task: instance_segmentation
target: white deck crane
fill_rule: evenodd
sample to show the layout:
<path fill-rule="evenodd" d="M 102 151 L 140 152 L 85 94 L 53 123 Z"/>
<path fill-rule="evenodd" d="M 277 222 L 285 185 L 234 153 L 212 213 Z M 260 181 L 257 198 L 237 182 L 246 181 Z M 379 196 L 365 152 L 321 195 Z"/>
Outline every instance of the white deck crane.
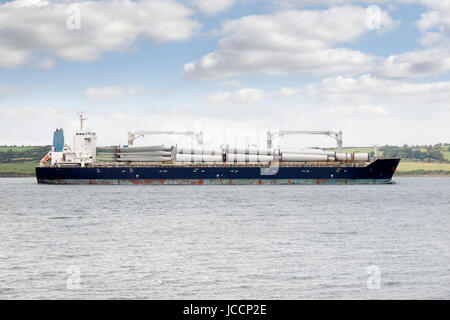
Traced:
<path fill-rule="evenodd" d="M 132 132 L 128 132 L 128 144 L 129 146 L 133 145 L 134 140 L 140 137 L 144 137 L 146 135 L 166 135 L 164 134 L 173 135 L 184 135 L 189 136 L 196 139 L 197 143 L 201 145 L 203 144 L 203 133 L 201 132 L 195 133 L 197 132 L 187 131 L 144 131 L 140 130 L 142 131 Z"/>
<path fill-rule="evenodd" d="M 287 135 L 300 134 L 308 134 L 325 135 L 334 138 L 337 142 L 337 152 L 341 153 L 342 151 L 342 133 L 341 131 L 337 132 L 331 131 L 284 131 L 283 130 L 274 132 L 267 131 L 267 148 L 270 149 L 272 148 L 272 143 L 273 139 Z"/>

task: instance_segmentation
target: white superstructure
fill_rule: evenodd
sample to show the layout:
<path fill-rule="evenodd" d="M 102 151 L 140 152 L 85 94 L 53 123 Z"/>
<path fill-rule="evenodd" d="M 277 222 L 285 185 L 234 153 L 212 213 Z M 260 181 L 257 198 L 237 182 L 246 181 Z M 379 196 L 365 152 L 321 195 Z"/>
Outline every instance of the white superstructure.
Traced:
<path fill-rule="evenodd" d="M 63 151 L 57 152 L 53 146 L 52 149 L 41 161 L 42 165 L 51 159 L 51 165 L 55 166 L 59 164 L 79 164 L 82 168 L 86 164 L 90 164 L 96 162 L 96 132 L 91 129 L 85 129 L 84 124 L 86 118 L 83 113 L 79 113 L 80 123 L 80 129 L 76 131 L 73 140 L 73 146 L 64 145 Z"/>
<path fill-rule="evenodd" d="M 80 130 L 77 130 L 74 137 L 73 144 L 74 162 L 85 163 L 92 163 L 96 161 L 96 134 L 94 130 L 90 129 L 84 129 L 84 122 L 86 119 L 83 114 L 80 114 Z"/>

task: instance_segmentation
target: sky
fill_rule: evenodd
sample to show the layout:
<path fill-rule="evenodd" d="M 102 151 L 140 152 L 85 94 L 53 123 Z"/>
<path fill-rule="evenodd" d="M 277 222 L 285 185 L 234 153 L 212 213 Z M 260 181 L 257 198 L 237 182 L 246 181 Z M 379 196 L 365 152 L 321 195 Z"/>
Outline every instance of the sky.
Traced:
<path fill-rule="evenodd" d="M 62 0 L 0 0 L 0 145 L 51 145 L 54 128 L 63 128 L 67 144 L 78 126 L 77 111 L 86 112 L 89 127 L 97 131 L 98 145 L 127 144 L 127 131 L 150 130 L 191 130 L 204 132 L 205 144 L 264 145 L 266 130 L 330 130 L 343 132 L 344 146 L 357 146 L 450 143 L 450 0 L 374 0 L 370 1 L 326 0 L 144 0 L 84 1 Z M 334 147 L 335 140 L 321 136 L 297 135 L 280 138 L 274 145 Z M 136 145 L 190 143 L 189 137 L 149 136 L 136 141 Z"/>

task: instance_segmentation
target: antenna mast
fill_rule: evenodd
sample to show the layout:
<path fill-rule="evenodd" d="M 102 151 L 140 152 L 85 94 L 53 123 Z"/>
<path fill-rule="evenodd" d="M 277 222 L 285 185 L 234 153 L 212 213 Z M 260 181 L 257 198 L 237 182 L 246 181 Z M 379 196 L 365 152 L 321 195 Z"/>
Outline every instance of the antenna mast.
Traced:
<path fill-rule="evenodd" d="M 84 113 L 84 112 L 81 111 L 79 112 L 78 113 L 80 121 L 80 130 L 83 130 L 84 126 L 84 121 L 88 119 L 87 118 Z"/>

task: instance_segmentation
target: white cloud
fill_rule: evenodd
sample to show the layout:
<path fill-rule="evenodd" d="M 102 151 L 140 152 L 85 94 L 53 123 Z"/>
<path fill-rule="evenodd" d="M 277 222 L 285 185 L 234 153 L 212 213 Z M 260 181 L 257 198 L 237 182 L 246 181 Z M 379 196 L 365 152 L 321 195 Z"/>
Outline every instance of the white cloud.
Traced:
<path fill-rule="evenodd" d="M 328 107 L 321 109 L 325 115 L 342 115 L 346 116 L 353 115 L 385 115 L 388 113 L 386 109 L 380 106 L 369 105 L 365 105 L 355 106 L 346 105 L 344 106 L 340 106 Z"/>
<path fill-rule="evenodd" d="M 422 46 L 429 47 L 440 43 L 445 39 L 444 35 L 440 32 L 425 32 L 427 33 L 423 34 L 419 41 L 419 42 Z"/>
<path fill-rule="evenodd" d="M 297 95 L 298 93 L 298 89 L 286 87 L 282 87 L 276 94 L 277 95 L 286 98 L 293 97 Z"/>
<path fill-rule="evenodd" d="M 188 63 L 184 67 L 184 75 L 194 79 L 211 79 L 249 74 L 273 74 L 304 73 L 316 75 L 333 74 L 356 74 L 369 71 L 373 69 L 376 58 L 372 55 L 349 49 L 336 47 L 337 46 L 355 41 L 370 30 L 367 26 L 367 13 L 366 8 L 355 6 L 332 7 L 327 10 L 287 10 L 268 15 L 254 15 L 224 22 L 220 34 L 224 36 L 219 42 L 219 49 L 206 55 L 199 60 Z M 381 29 L 388 29 L 393 27 L 397 24 L 386 12 L 382 12 Z"/>
<path fill-rule="evenodd" d="M 427 45 L 434 44 L 436 41 L 446 37 L 449 39 L 450 31 L 450 4 L 448 1 L 430 0 L 419 0 L 424 4 L 428 6 L 431 10 L 427 12 L 421 14 L 421 18 L 416 24 L 418 28 L 423 34 L 421 41 L 422 44 Z"/>
<path fill-rule="evenodd" d="M 450 45 L 444 45 L 424 50 L 420 50 L 408 52 L 398 55 L 392 55 L 380 62 L 374 70 L 374 74 L 381 77 L 393 79 L 422 77 L 447 73 L 450 69 Z"/>
<path fill-rule="evenodd" d="M 172 0 L 147 0 L 133 1 L 129 0 L 115 1 L 71 1 L 55 2 L 36 0 L 18 0 L 0 4 L 0 67 L 18 67 L 30 62 L 31 57 L 38 54 L 74 61 L 89 61 L 97 59 L 105 52 L 112 51 L 122 51 L 130 49 L 138 38 L 146 38 L 157 42 L 182 41 L 190 38 L 200 25 L 191 18 L 193 11 Z M 68 19 L 77 18 L 77 14 L 67 8 L 76 8 L 75 12 L 79 12 L 80 22 L 80 28 L 71 29 L 67 27 Z"/>
<path fill-rule="evenodd" d="M 97 131 L 98 141 L 98 146 L 127 144 L 127 132 L 140 129 L 157 130 L 188 130 L 201 131 L 205 133 L 204 142 L 219 148 L 224 136 L 230 136 L 230 142 L 236 140 L 231 137 L 242 138 L 241 133 L 248 129 L 261 129 L 260 124 L 255 121 L 237 120 L 238 121 L 216 117 L 201 116 L 180 112 L 144 112 L 134 113 L 126 111 L 111 111 L 100 114 L 92 112 L 87 114 L 88 118 L 87 126 Z M 20 108 L 0 106 L 0 125 L 3 129 L 0 133 L 0 145 L 7 144 L 21 144 L 46 145 L 51 143 L 51 135 L 54 128 L 64 128 L 66 143 L 71 143 L 72 135 L 79 125 L 75 111 L 70 109 L 47 107 L 30 107 Z M 164 143 L 169 144 L 189 145 L 192 141 L 190 137 L 161 135 L 155 135 L 136 140 L 135 145 L 148 145 Z M 265 134 L 265 130 L 260 131 Z"/>
<path fill-rule="evenodd" d="M 378 78 L 370 75 L 364 75 L 357 78 L 344 77 L 340 76 L 326 79 L 300 88 L 286 87 L 272 91 L 263 91 L 252 87 L 231 92 L 221 92 L 209 95 L 206 101 L 227 104 L 247 104 L 258 102 L 258 107 L 263 106 L 267 99 L 276 99 L 283 98 L 286 114 L 291 112 L 285 101 L 296 101 L 300 100 L 321 111 L 324 116 L 338 115 L 357 116 L 384 116 L 393 113 L 401 114 L 407 117 L 413 114 L 417 115 L 425 110 L 429 113 L 442 113 L 449 108 L 448 101 L 450 101 L 450 81 L 446 81 L 430 83 L 418 83 Z"/>
<path fill-rule="evenodd" d="M 18 88 L 14 86 L 4 85 L 0 85 L 0 95 L 2 94 L 6 94 L 16 91 Z"/>
<path fill-rule="evenodd" d="M 75 115 L 75 113 L 70 114 L 66 112 L 67 110 L 50 107 L 24 107 L 20 108 L 0 106 L 0 126 L 2 129 L 0 132 L 0 144 L 15 145 L 51 145 L 51 135 L 54 128 L 66 127 L 72 120 L 68 117 Z"/>
<path fill-rule="evenodd" d="M 325 101 L 332 104 L 349 105 L 377 105 L 412 104 L 419 105 L 423 108 L 427 107 L 447 105 L 450 98 L 450 81 L 429 83 L 417 83 L 393 80 L 382 79 L 369 75 L 364 75 L 358 78 L 352 78 L 338 77 L 326 79 L 317 84 L 311 84 L 305 87 L 297 90 L 298 96 L 313 98 L 319 101 Z"/>
<path fill-rule="evenodd" d="M 208 15 L 214 15 L 220 12 L 227 10 L 234 5 L 235 0 L 190 0 L 192 4 L 196 6 L 204 13 Z"/>
<path fill-rule="evenodd" d="M 370 113 L 385 114 L 379 107 L 383 106 L 406 105 L 418 105 L 422 107 L 446 107 L 450 98 L 450 81 L 427 83 L 417 83 L 400 80 L 378 78 L 370 74 L 366 74 L 356 78 L 339 76 L 325 79 L 320 82 L 310 84 L 304 87 L 297 88 L 293 87 L 284 87 L 280 89 L 271 91 L 264 91 L 254 88 L 246 88 L 234 91 L 220 92 L 208 95 L 207 102 L 239 104 L 262 101 L 268 98 L 303 99 L 311 99 L 319 104 L 326 103 L 333 106 L 338 106 L 338 109 L 329 109 L 342 113 Z"/>
<path fill-rule="evenodd" d="M 252 88 L 244 88 L 233 92 L 227 91 L 229 92 L 221 92 L 213 94 L 207 97 L 207 101 L 213 103 L 236 104 L 244 104 L 259 101 L 264 99 L 264 92 L 258 89 Z"/>
<path fill-rule="evenodd" d="M 100 101 L 113 99 L 117 99 L 125 95 L 135 94 L 139 91 L 137 87 L 129 87 L 125 88 L 118 86 L 107 86 L 102 88 L 89 88 L 85 91 L 85 95 L 91 100 Z"/>
<path fill-rule="evenodd" d="M 229 21 L 224 23 L 222 29 L 218 34 L 224 36 L 219 42 L 219 49 L 206 55 L 200 59 L 184 65 L 184 74 L 188 77 L 201 80 L 252 74 L 269 74 L 273 75 L 302 73 L 315 76 L 328 75 L 356 75 L 366 73 L 372 73 L 380 78 L 401 79 L 417 78 L 444 74 L 450 71 L 450 6 L 447 2 L 430 0 L 402 0 L 403 3 L 420 3 L 429 7 L 430 11 L 422 14 L 416 25 L 423 35 L 419 41 L 425 48 L 390 56 L 384 58 L 338 46 L 355 41 L 368 31 L 366 8 L 351 6 L 333 7 L 327 10 L 285 10 L 272 15 L 255 15 Z M 381 12 L 381 31 L 391 29 L 398 24 L 385 12 Z M 316 1 L 285 1 L 284 4 L 307 5 L 317 4 Z M 330 5 L 348 4 L 356 1 L 334 0 L 321 2 Z M 383 1 L 379 0 L 373 3 L 392 3 L 388 0 Z"/>
<path fill-rule="evenodd" d="M 381 60 L 373 71 L 374 74 L 380 77 L 395 79 L 408 78 L 417 78 L 444 74 L 450 71 L 450 2 L 446 1 L 432 0 L 417 0 L 409 2 L 420 3 L 429 7 L 428 11 L 421 14 L 421 18 L 415 23 L 422 35 L 418 41 L 426 49 L 418 49 L 397 55 L 393 55 Z"/>
<path fill-rule="evenodd" d="M 354 110 L 364 111 L 378 113 L 384 113 L 380 109 L 371 107 L 383 105 L 408 104 L 420 105 L 423 107 L 437 107 L 448 106 L 448 101 L 450 101 L 450 81 L 446 81 L 427 83 L 417 83 L 401 80 L 388 79 L 378 78 L 370 74 L 366 74 L 356 78 L 339 76 L 325 79 L 317 83 L 313 83 L 306 86 L 298 88 L 292 87 L 284 87 L 280 89 L 272 91 L 264 91 L 254 88 L 247 88 L 234 91 L 221 92 L 210 95 L 207 100 L 210 102 L 231 103 L 241 103 L 261 101 L 267 98 L 283 98 L 287 99 L 291 98 L 310 99 L 320 103 L 325 102 L 329 104 L 343 106 L 343 110 L 349 106 Z"/>
<path fill-rule="evenodd" d="M 55 66 L 55 61 L 52 59 L 48 57 L 45 57 L 38 61 L 34 64 L 37 68 L 46 70 L 51 69 Z"/>
<path fill-rule="evenodd" d="M 272 108 L 270 113 L 264 112 L 254 113 L 251 118 L 237 117 L 233 119 L 210 115 L 196 115 L 189 112 L 162 113 L 119 111 L 112 110 L 100 114 L 88 111 L 88 126 L 97 130 L 98 146 L 126 144 L 128 131 L 140 129 L 157 130 L 202 130 L 205 134 L 205 141 L 217 147 L 223 144 L 235 145 L 238 140 L 246 145 L 255 142 L 261 145 L 265 144 L 265 133 L 267 129 L 318 130 L 342 130 L 344 134 L 344 145 L 351 146 L 376 144 L 432 144 L 440 142 L 449 142 L 448 124 L 450 120 L 450 110 L 445 108 L 437 113 L 424 110 L 422 117 L 410 117 L 389 112 L 389 116 L 374 116 L 370 114 L 354 114 L 350 116 L 343 114 L 325 115 L 322 109 L 300 107 L 295 102 L 296 107 L 287 112 Z M 21 144 L 46 145 L 51 143 L 51 135 L 54 128 L 64 128 L 66 142 L 70 143 L 74 131 L 79 124 L 74 110 L 49 107 L 35 107 L 21 108 L 0 106 L 0 144 Z M 335 142 L 330 138 L 311 136 L 293 136 L 281 139 L 275 142 L 285 146 L 334 146 Z M 136 145 L 190 143 L 192 139 L 175 136 L 150 136 L 136 141 Z M 263 137 L 258 141 L 247 138 L 244 134 L 253 131 L 251 137 L 260 131 Z M 216 135 L 228 136 L 227 142 L 219 138 L 210 139 Z"/>
<path fill-rule="evenodd" d="M 219 83 L 219 86 L 224 87 L 238 87 L 244 85 L 238 80 L 233 79 L 229 80 L 223 81 Z"/>
<path fill-rule="evenodd" d="M 339 5 L 359 3 L 370 4 L 384 4 L 399 3 L 397 2 L 404 3 L 412 3 L 417 2 L 422 0 L 277 0 L 278 5 L 285 7 L 301 6 L 318 5 L 325 5 L 334 6 Z M 424 0 L 422 1 L 428 1 Z"/>
<path fill-rule="evenodd" d="M 6 44 L 2 44 L 0 39 L 0 67 L 16 67 L 20 66 L 24 64 L 29 60 L 30 56 L 27 51 L 15 48 Z M 2 32 L 0 29 L 0 36 Z"/>
<path fill-rule="evenodd" d="M 392 80 L 379 78 L 369 75 L 364 75 L 357 78 L 337 77 L 325 79 L 318 83 L 314 83 L 300 88 L 283 88 L 279 90 L 265 93 L 265 97 L 280 97 L 288 100 L 295 100 L 308 101 L 321 110 L 322 116 L 356 116 L 363 117 L 365 121 L 369 121 L 367 116 L 385 116 L 395 114 L 401 118 L 420 118 L 439 115 L 439 119 L 450 121 L 449 115 L 450 87 L 450 81 L 427 83 L 417 83 L 400 80 Z"/>

